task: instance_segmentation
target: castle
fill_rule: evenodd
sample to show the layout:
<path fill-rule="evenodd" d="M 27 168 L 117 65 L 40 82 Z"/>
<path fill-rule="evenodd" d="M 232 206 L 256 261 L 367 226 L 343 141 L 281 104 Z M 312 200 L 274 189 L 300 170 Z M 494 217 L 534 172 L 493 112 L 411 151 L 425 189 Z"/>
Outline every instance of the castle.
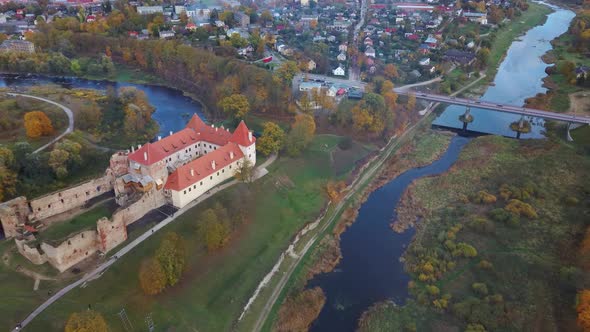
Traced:
<path fill-rule="evenodd" d="M 114 153 L 104 176 L 78 185 L 31 200 L 21 197 L 0 204 L 0 223 L 7 238 L 14 238 L 19 252 L 35 264 L 49 263 L 62 272 L 97 252 L 105 253 L 127 240 L 127 227 L 152 210 L 168 204 L 181 209 L 217 185 L 232 178 L 247 159 L 253 167 L 256 162 L 256 139 L 242 120 L 233 133 L 223 127 L 208 126 L 195 113 L 184 129 L 163 138 L 159 137 L 155 142 Z M 49 218 L 58 219 L 61 213 L 78 210 L 91 200 L 114 195 L 119 207 L 111 217 L 97 220 L 96 229 L 82 231 L 70 235 L 59 243 L 37 243 L 35 233 L 43 231 Z"/>

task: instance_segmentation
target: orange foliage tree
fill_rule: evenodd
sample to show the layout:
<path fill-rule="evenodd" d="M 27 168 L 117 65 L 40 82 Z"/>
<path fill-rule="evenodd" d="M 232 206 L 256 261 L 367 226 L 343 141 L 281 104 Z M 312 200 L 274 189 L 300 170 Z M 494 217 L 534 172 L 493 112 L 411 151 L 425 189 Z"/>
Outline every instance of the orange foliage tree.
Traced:
<path fill-rule="evenodd" d="M 577 320 L 580 327 L 586 332 L 590 331 L 590 290 L 585 289 L 581 291 L 578 295 L 578 303 L 577 308 L 578 316 Z"/>
<path fill-rule="evenodd" d="M 154 295 L 159 293 L 166 287 L 167 281 L 166 275 L 159 261 L 155 259 L 151 258 L 143 262 L 140 267 L 139 273 L 139 277 L 140 285 L 145 294 Z"/>
<path fill-rule="evenodd" d="M 41 136 L 51 135 L 53 133 L 53 129 L 51 121 L 46 114 L 40 111 L 34 111 L 28 112 L 24 115 L 24 124 L 27 136 L 31 138 L 37 138 Z"/>

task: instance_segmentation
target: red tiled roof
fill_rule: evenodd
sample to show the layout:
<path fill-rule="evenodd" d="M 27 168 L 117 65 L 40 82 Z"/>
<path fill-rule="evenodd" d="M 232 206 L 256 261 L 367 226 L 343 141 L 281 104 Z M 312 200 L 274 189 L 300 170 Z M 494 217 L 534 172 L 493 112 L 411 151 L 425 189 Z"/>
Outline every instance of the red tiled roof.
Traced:
<path fill-rule="evenodd" d="M 166 189 L 178 191 L 182 190 L 211 175 L 239 159 L 245 156 L 237 144 L 233 143 L 229 143 L 199 158 L 194 160 L 189 163 L 178 168 L 171 174 L 170 174 L 164 187 Z M 229 158 L 232 151 L 234 155 L 233 159 Z M 214 170 L 211 163 L 215 161 L 215 168 Z M 192 176 L 191 174 L 191 170 L 193 170 Z"/>
<path fill-rule="evenodd" d="M 198 141 L 206 142 L 220 146 L 227 144 L 233 136 L 230 132 L 222 127 L 216 128 L 206 125 L 195 113 L 184 130 L 182 130 L 155 142 L 146 144 L 134 152 L 129 154 L 129 159 L 144 165 L 151 165 L 163 159 L 172 154 L 184 149 Z M 246 135 L 246 141 L 248 136 L 248 130 L 244 123 Z M 253 138 L 253 142 L 242 146 L 248 146 L 254 142 Z M 145 157 L 144 152 L 147 152 L 147 160 Z M 240 127 L 238 126 L 237 132 Z"/>
<path fill-rule="evenodd" d="M 242 120 L 232 135 L 229 142 L 233 142 L 245 147 L 249 146 L 254 143 L 255 143 L 256 139 L 252 136 L 250 141 L 250 136 L 249 131 L 246 125 L 243 120 Z"/>

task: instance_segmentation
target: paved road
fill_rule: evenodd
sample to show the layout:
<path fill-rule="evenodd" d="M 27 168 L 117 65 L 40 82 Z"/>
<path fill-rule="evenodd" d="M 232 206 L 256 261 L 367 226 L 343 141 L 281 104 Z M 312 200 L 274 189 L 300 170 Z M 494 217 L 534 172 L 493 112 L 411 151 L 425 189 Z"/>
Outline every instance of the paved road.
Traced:
<path fill-rule="evenodd" d="M 86 274 L 80 279 L 58 291 L 52 296 L 37 308 L 23 320 L 21 324 L 22 328 L 26 327 L 32 320 L 48 307 L 73 289 L 89 281 L 96 279 L 120 258 L 157 232 L 175 220 L 179 216 L 209 198 L 215 193 L 238 183 L 237 179 L 211 189 L 209 194 L 204 194 L 189 204 L 162 221 L 128 244 L 113 255 L 105 262 L 92 271 Z M 266 174 L 265 169 L 276 160 L 277 156 L 273 155 L 262 164 L 257 167 L 255 176 L 255 180 Z M 13 332 L 19 331 L 16 327 Z"/>
<path fill-rule="evenodd" d="M 420 92 L 415 94 L 416 98 L 437 102 L 458 105 L 508 113 L 537 117 L 551 120 L 555 120 L 570 123 L 590 124 L 590 117 L 551 112 L 529 108 L 506 104 L 479 100 L 474 100 L 463 98 L 459 98 L 452 96 L 447 96 Z M 396 88 L 395 91 L 400 94 L 406 94 L 413 93 L 403 89 Z"/>
<path fill-rule="evenodd" d="M 65 106 L 51 100 L 41 97 L 31 95 L 16 93 L 8 93 L 8 95 L 13 96 L 20 96 L 35 99 L 49 103 L 54 105 L 62 109 L 66 114 L 68 118 L 69 123 L 67 129 L 61 134 L 48 143 L 37 149 L 32 153 L 37 153 L 45 149 L 53 144 L 74 130 L 74 117 L 73 113 L 71 109 Z"/>
<path fill-rule="evenodd" d="M 359 0 L 361 6 L 359 16 L 360 14 L 360 19 L 353 31 L 353 45 L 359 49 L 358 44 L 359 46 L 358 38 L 360 30 L 365 24 L 365 19 L 368 0 Z M 357 81 L 360 79 L 360 69 L 358 65 L 357 57 L 353 57 L 350 63 L 352 64 L 350 69 L 349 76 L 350 80 Z"/>

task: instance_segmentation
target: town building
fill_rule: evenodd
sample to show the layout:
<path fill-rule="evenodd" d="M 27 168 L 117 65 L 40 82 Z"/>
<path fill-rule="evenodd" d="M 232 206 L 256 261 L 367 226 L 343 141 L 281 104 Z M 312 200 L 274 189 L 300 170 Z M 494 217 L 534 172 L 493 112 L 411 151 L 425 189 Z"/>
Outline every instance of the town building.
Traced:
<path fill-rule="evenodd" d="M 247 28 L 250 23 L 250 16 L 242 12 L 237 12 L 235 13 L 234 14 L 234 18 L 240 27 L 245 28 Z"/>
<path fill-rule="evenodd" d="M 488 24 L 487 15 L 486 13 L 472 12 L 464 12 L 463 15 L 466 18 L 470 21 L 485 25 Z"/>
<path fill-rule="evenodd" d="M 5 40 L 0 46 L 0 52 L 14 52 L 29 53 L 33 53 L 35 52 L 35 48 L 33 43 L 28 41 L 20 40 Z"/>
<path fill-rule="evenodd" d="M 333 71 L 333 75 L 338 76 L 345 76 L 345 70 L 343 66 L 341 65 L 340 65 L 335 69 Z"/>
<path fill-rule="evenodd" d="M 138 14 L 142 15 L 146 15 L 158 13 L 162 13 L 165 11 L 164 10 L 163 6 L 138 6 L 136 9 Z"/>
<path fill-rule="evenodd" d="M 369 46 L 370 47 L 367 47 L 365 51 L 365 55 L 368 57 L 375 58 L 376 56 L 375 49 L 373 47 Z"/>

